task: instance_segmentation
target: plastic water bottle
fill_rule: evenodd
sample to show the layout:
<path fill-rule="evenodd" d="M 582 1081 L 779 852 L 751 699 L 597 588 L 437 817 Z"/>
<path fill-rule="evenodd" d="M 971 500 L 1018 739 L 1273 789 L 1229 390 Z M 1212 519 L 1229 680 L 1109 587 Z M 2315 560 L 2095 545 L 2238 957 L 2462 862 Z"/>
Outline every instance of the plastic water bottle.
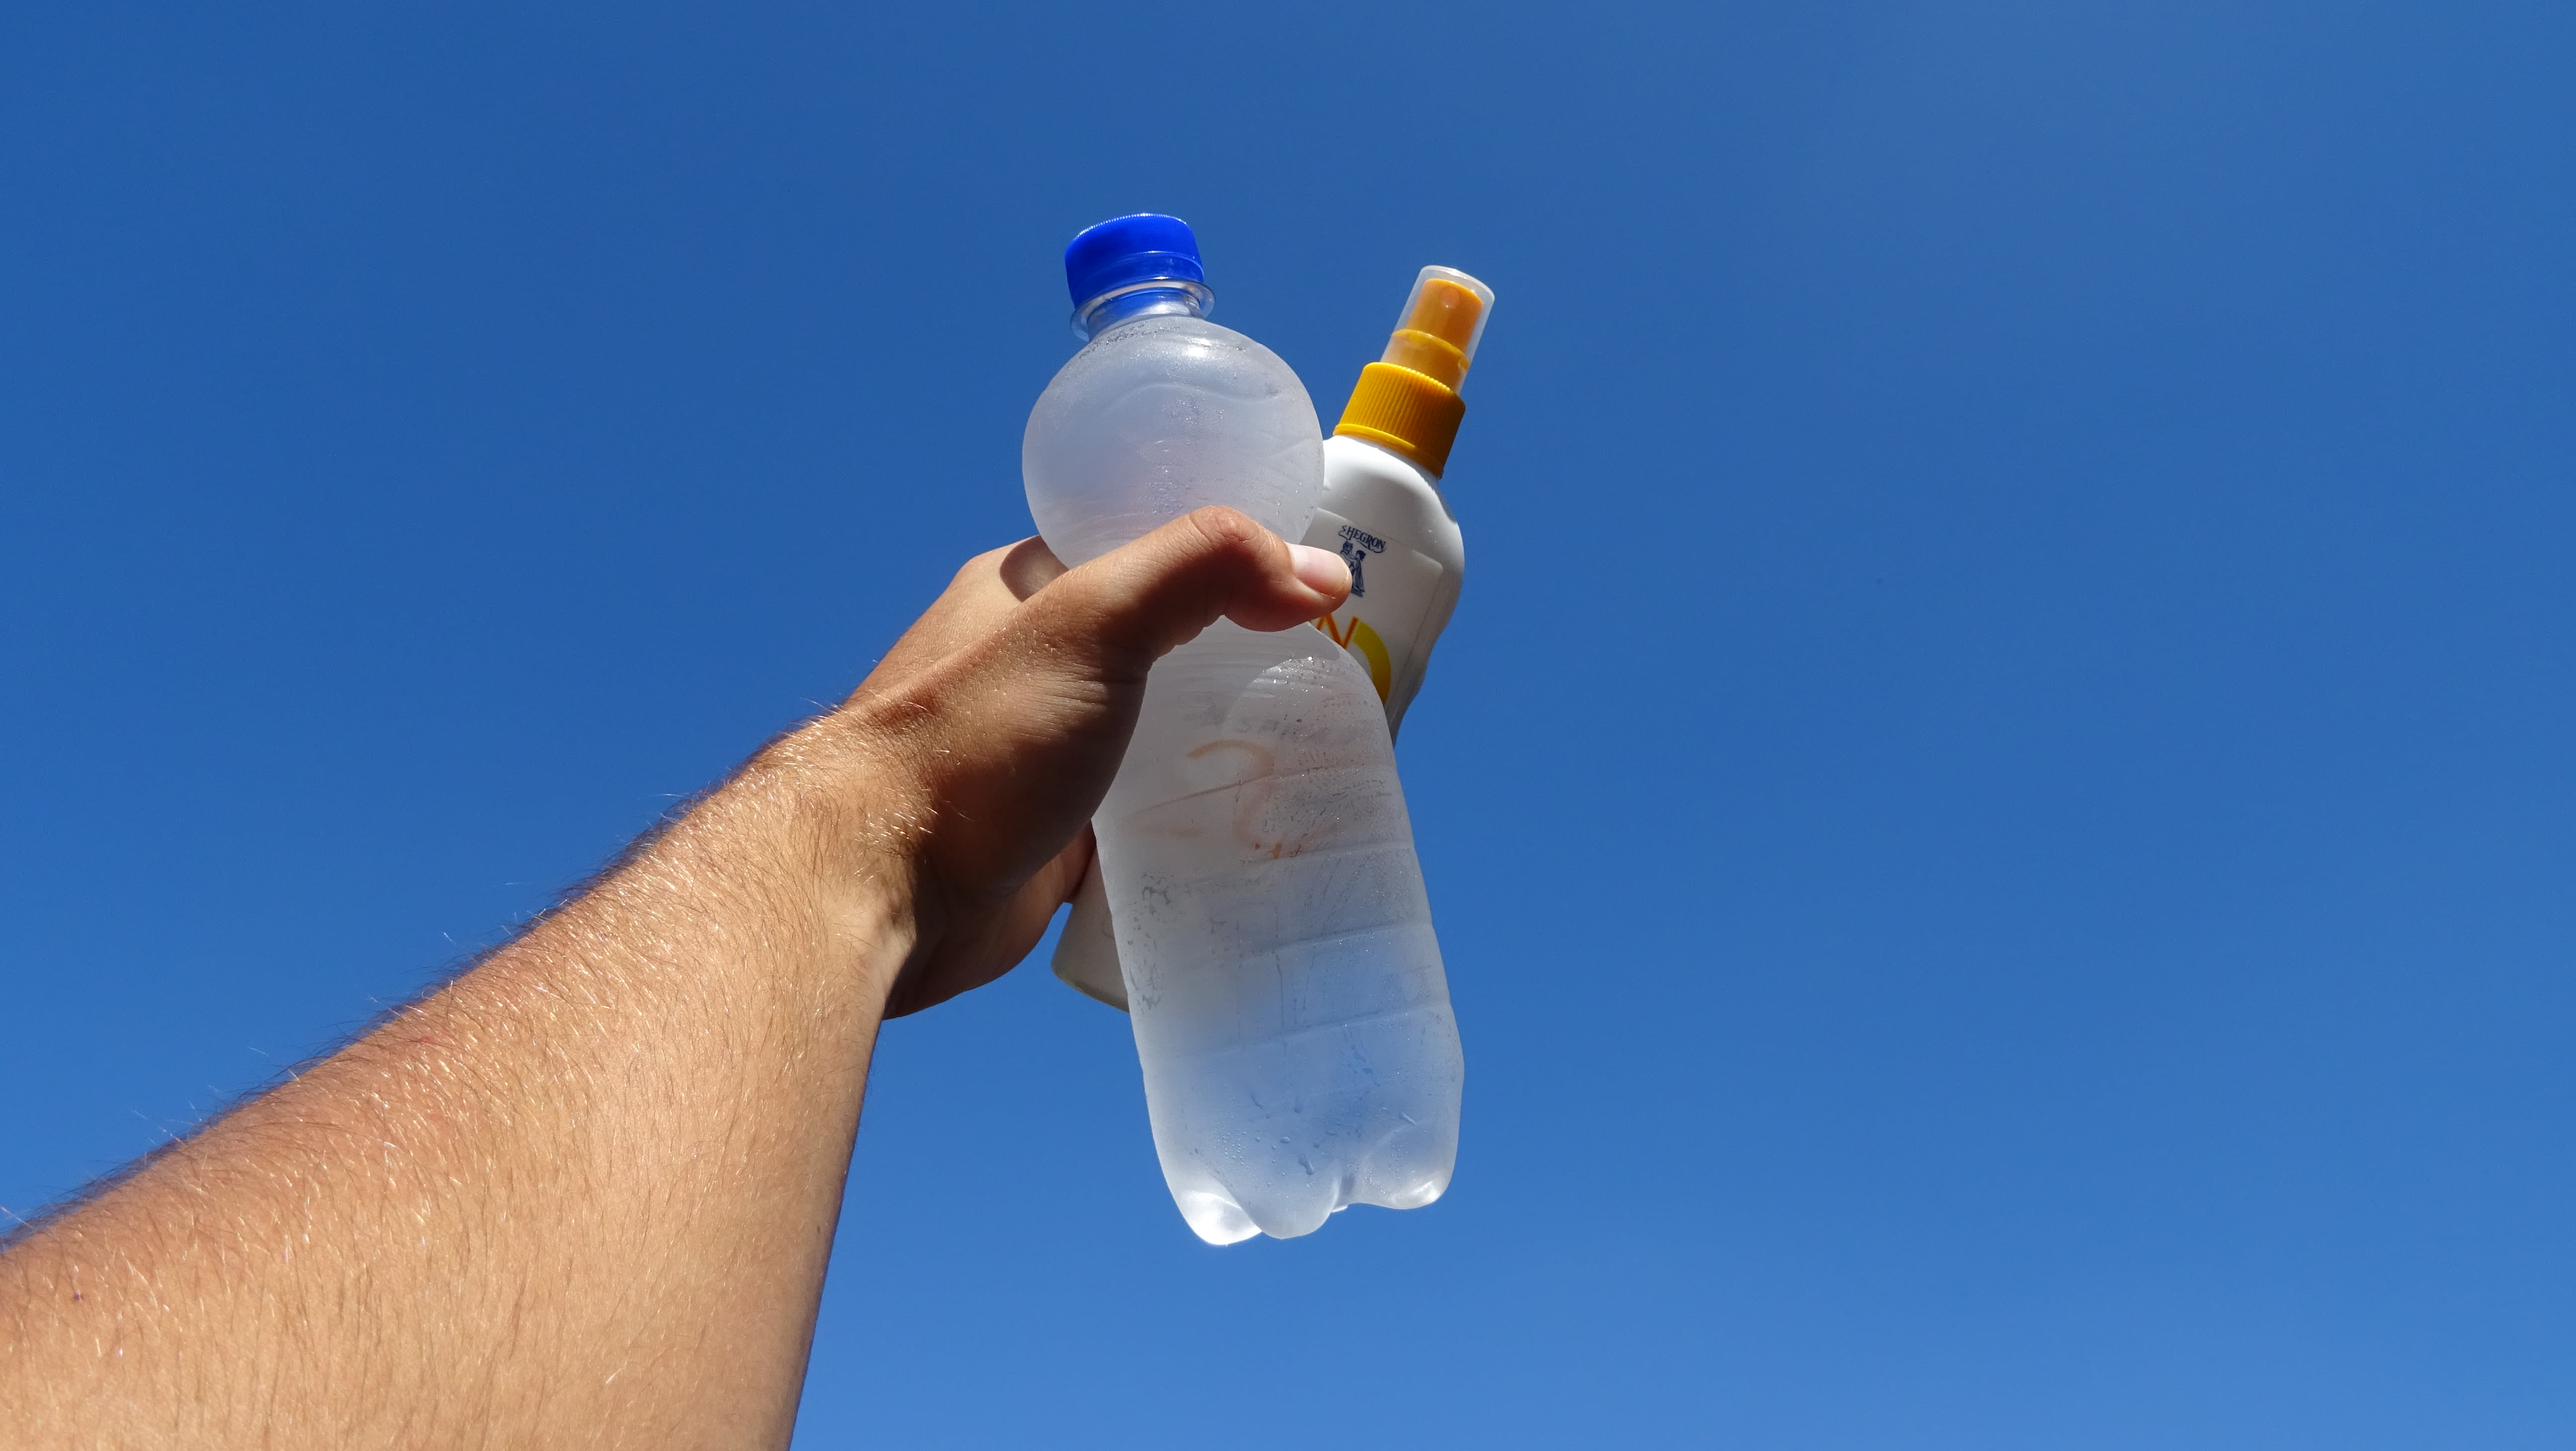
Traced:
<path fill-rule="evenodd" d="M 1313 628 L 1259 634 L 1221 620 L 1154 666 L 1131 747 L 1094 824 L 1159 1161 L 1182 1216 L 1209 1243 L 1307 1234 L 1348 1203 L 1417 1208 L 1445 1191 L 1455 1158 L 1463 1062 L 1382 705 L 1364 669 Z M 1229 504 L 1289 539 L 1301 536 L 1322 487 L 1322 436 L 1310 399 L 1290 368 L 1260 344 L 1205 320 L 1212 302 L 1190 230 L 1175 218 L 1147 215 L 1110 220 L 1079 234 L 1065 252 L 1077 330 L 1090 339 L 1039 398 L 1023 441 L 1024 480 L 1038 529 L 1059 558 L 1075 566 L 1204 505 Z"/>

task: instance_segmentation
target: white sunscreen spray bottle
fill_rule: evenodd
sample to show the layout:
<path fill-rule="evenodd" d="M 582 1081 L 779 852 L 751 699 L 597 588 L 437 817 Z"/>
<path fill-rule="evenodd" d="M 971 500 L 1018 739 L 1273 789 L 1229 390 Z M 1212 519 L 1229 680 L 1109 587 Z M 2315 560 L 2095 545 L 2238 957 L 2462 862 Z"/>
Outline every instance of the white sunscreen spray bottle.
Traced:
<path fill-rule="evenodd" d="M 1338 552 L 1351 567 L 1354 590 L 1343 608 L 1315 623 L 1363 665 L 1385 706 L 1391 735 L 1420 688 L 1435 641 L 1451 618 L 1464 578 L 1463 536 L 1439 483 L 1466 405 L 1456 392 L 1476 353 L 1494 301 L 1492 289 L 1464 272 L 1432 265 L 1421 269 L 1381 359 L 1365 367 L 1333 436 L 1324 441 L 1325 485 L 1303 543 Z M 1052 961 L 1053 970 L 1067 985 L 1124 1011 L 1128 1004 L 1099 864 L 1096 860 L 1076 896 Z"/>

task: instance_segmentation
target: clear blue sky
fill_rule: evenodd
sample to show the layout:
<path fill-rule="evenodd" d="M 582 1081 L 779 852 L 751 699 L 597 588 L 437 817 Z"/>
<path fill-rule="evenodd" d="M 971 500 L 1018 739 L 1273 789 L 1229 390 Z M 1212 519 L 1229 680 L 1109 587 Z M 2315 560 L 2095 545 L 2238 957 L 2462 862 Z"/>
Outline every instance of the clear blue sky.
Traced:
<path fill-rule="evenodd" d="M 1500 291 L 1450 478 L 1473 558 L 1466 597 L 1404 738 L 1404 766 L 1471 1064 L 1459 1178 L 1426 1212 L 1352 1211 L 1302 1242 L 1203 1247 L 1164 1197 L 1124 1021 L 1031 969 L 884 1035 L 809 1383 L 806 1446 L 2566 1447 L 2576 1416 L 2576 19 L 2565 6 L 2434 3 L 1100 7 L 550 4 L 14 4 L 0 26 L 0 1202 L 23 1213 L 153 1144 L 452 969 L 774 732 L 845 692 L 964 555 L 1027 531 L 1016 456 L 1025 410 L 1069 351 L 1058 248 L 1082 224 L 1148 208 L 1197 225 L 1224 320 L 1280 350 L 1331 413 L 1422 263 L 1467 267 Z"/>

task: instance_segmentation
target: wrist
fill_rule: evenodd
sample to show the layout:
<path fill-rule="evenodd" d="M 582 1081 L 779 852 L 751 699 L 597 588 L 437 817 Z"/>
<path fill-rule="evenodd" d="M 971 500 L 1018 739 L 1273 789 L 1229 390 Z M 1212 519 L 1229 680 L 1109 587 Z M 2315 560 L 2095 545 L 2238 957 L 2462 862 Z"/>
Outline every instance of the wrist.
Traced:
<path fill-rule="evenodd" d="M 739 832 L 749 849 L 740 867 L 751 880 L 763 882 L 798 919 L 816 971 L 859 994 L 859 1004 L 872 1015 L 880 1011 L 922 934 L 923 856 L 931 812 L 887 735 L 845 709 L 807 724 L 765 748 L 707 804 L 723 812 L 725 837 Z"/>

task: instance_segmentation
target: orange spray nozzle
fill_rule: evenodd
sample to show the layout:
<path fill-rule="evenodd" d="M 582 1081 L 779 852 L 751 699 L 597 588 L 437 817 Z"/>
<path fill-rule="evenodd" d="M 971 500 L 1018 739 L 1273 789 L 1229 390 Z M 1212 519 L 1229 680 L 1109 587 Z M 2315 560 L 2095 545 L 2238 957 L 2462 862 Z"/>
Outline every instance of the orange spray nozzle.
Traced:
<path fill-rule="evenodd" d="M 1421 270 L 1379 363 L 1368 364 L 1335 433 L 1363 438 L 1415 461 L 1436 476 L 1441 472 L 1465 407 L 1455 391 L 1471 365 L 1494 300 L 1492 289 L 1473 277 L 1451 268 L 1432 266 Z"/>
<path fill-rule="evenodd" d="M 1413 369 L 1454 390 L 1469 368 L 1492 297 L 1490 289 L 1454 269 L 1426 268 L 1418 279 L 1381 361 Z"/>

